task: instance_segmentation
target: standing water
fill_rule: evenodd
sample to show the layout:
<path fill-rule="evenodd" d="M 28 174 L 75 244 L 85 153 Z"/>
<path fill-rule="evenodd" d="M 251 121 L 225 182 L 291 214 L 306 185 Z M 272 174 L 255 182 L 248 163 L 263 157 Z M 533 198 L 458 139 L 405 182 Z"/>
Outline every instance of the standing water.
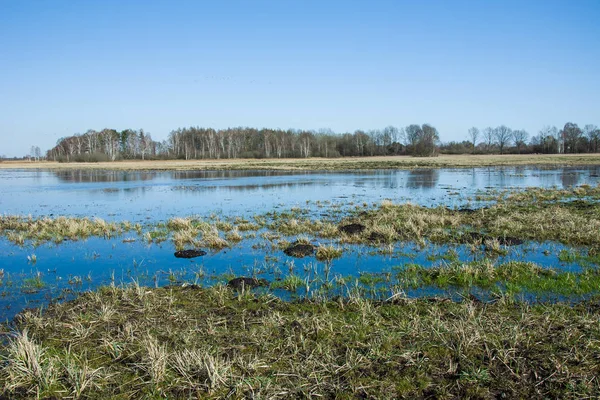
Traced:
<path fill-rule="evenodd" d="M 129 220 L 133 222 L 158 221 L 177 216 L 197 215 L 204 216 L 215 213 L 230 215 L 246 215 L 266 212 L 278 208 L 305 207 L 307 202 L 329 201 L 334 204 L 381 202 L 384 198 L 396 202 L 409 202 L 425 206 L 445 205 L 452 208 L 463 206 L 479 192 L 491 189 L 501 190 L 530 187 L 565 188 L 583 184 L 596 184 L 600 166 L 545 169 L 534 167 L 496 167 L 465 169 L 429 169 L 338 172 L 224 171 L 145 171 L 67 170 L 60 171 L 0 170 L 0 212 L 12 215 L 98 217 L 109 220 Z"/>
<path fill-rule="evenodd" d="M 477 205 L 477 195 L 491 191 L 517 190 L 529 187 L 568 188 L 583 184 L 596 185 L 600 166 L 555 168 L 517 167 L 458 169 L 428 169 L 337 172 L 224 171 L 166 171 L 66 170 L 62 171 L 0 170 L 0 210 L 4 215 L 43 216 L 54 217 L 63 216 L 99 218 L 109 221 L 129 221 L 148 226 L 176 217 L 194 216 L 248 217 L 276 210 L 305 209 L 317 215 L 323 203 L 343 208 L 359 204 L 377 204 L 382 201 L 454 208 Z M 181 281 L 224 282 L 236 275 L 262 275 L 272 282 L 291 275 L 311 276 L 331 268 L 331 273 L 341 276 L 372 274 L 371 280 L 390 272 L 395 266 L 408 264 L 433 265 L 454 251 L 461 260 L 469 261 L 473 257 L 465 246 L 428 246 L 427 251 L 412 243 L 399 243 L 385 252 L 378 252 L 367 246 L 351 246 L 331 265 L 309 258 L 295 259 L 268 245 L 258 236 L 220 251 L 213 251 L 203 257 L 190 260 L 173 258 L 174 244 L 170 241 L 150 244 L 138 237 L 97 238 L 75 241 L 17 244 L 0 238 L 0 318 L 10 318 L 25 307 L 35 306 L 104 284 L 135 282 L 150 285 L 162 285 Z M 562 249 L 559 244 L 530 243 L 503 256 L 501 260 L 535 261 L 541 265 L 556 265 L 556 253 Z M 567 269 L 576 269 L 575 265 L 562 265 Z"/>

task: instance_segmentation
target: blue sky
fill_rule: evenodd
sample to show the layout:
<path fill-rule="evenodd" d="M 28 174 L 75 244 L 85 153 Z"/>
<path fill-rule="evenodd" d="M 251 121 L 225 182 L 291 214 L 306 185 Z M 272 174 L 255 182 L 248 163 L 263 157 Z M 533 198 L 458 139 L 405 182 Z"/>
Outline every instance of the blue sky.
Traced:
<path fill-rule="evenodd" d="M 219 128 L 241 126 L 318 129 L 327 127 L 340 132 L 429 122 L 438 128 L 443 141 L 466 139 L 467 128 L 504 125 L 536 133 L 544 125 L 600 123 L 600 1 L 253 1 L 0 1 L 0 137 L 0 154 L 14 156 L 26 155 L 33 144 L 47 150 L 62 136 L 108 127 L 120 130 L 144 128 L 157 140 L 165 139 L 173 128 L 194 125 Z"/>

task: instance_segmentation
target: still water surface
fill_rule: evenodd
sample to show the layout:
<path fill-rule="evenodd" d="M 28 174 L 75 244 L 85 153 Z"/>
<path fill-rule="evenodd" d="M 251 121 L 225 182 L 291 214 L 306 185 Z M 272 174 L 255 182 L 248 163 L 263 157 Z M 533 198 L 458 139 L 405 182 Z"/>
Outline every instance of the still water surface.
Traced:
<path fill-rule="evenodd" d="M 600 167 L 571 167 L 548 169 L 529 167 L 504 168 L 389 170 L 350 172 L 188 171 L 100 171 L 80 170 L 60 171 L 0 170 L 0 213 L 21 215 L 98 217 L 111 220 L 149 223 L 163 221 L 174 216 L 221 214 L 225 216 L 242 216 L 298 207 L 320 212 L 317 202 L 344 205 L 355 203 L 377 203 L 384 199 L 400 202 L 408 201 L 427 206 L 445 205 L 449 207 L 476 206 L 475 194 L 491 190 L 516 189 L 535 186 L 566 188 L 583 184 L 597 184 Z M 69 290 L 80 291 L 111 283 L 129 283 L 134 280 L 146 285 L 164 285 L 173 280 L 198 280 L 203 283 L 225 282 L 229 276 L 256 275 L 272 281 L 293 274 L 304 278 L 324 273 L 325 265 L 312 257 L 298 260 L 265 246 L 264 239 L 246 240 L 228 249 L 191 260 L 178 259 L 173 256 L 174 246 L 170 241 L 149 245 L 142 240 L 124 244 L 123 238 L 91 239 L 53 244 L 17 246 L 0 238 L 0 267 L 5 273 L 0 279 L 0 319 L 11 318 L 25 307 L 42 305 Z M 419 247 L 412 243 L 396 243 L 387 255 L 367 246 L 345 247 L 343 256 L 331 264 L 331 276 L 359 276 L 363 273 L 392 273 L 394 267 L 412 263 L 435 266 L 441 260 L 431 255 L 442 255 L 450 249 L 445 246 Z M 513 260 L 533 261 L 543 266 L 577 271 L 578 265 L 558 262 L 557 253 L 565 247 L 555 243 L 528 243 L 511 248 L 498 262 Z M 26 293 L 23 282 L 36 276 L 40 276 L 45 286 L 34 293 Z M 474 256 L 464 245 L 451 246 L 462 261 L 472 261 Z M 28 260 L 35 253 L 36 263 Z"/>
<path fill-rule="evenodd" d="M 530 167 L 452 169 L 385 170 L 343 173 L 335 172 L 212 171 L 117 171 L 71 170 L 62 171 L 0 170 L 0 212 L 5 214 L 34 215 L 61 215 L 97 217 L 109 220 L 152 221 L 164 220 L 174 216 L 221 214 L 230 215 L 244 215 L 267 212 L 275 208 L 307 207 L 307 202 L 329 201 L 335 204 L 374 202 L 389 199 L 395 202 L 410 202 L 427 206 L 445 205 L 449 207 L 464 206 L 477 192 L 487 190 L 532 187 L 552 187 L 565 188 L 586 183 L 596 184 L 600 170 L 600 166 L 545 169 Z"/>

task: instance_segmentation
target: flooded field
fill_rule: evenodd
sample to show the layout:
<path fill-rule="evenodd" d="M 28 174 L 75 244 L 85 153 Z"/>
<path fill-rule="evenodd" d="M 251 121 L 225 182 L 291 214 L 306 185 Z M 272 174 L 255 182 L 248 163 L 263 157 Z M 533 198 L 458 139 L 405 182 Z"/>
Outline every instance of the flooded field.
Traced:
<path fill-rule="evenodd" d="M 407 202 L 427 206 L 459 207 L 473 201 L 476 194 L 483 191 L 531 187 L 553 188 L 567 188 L 583 184 L 595 185 L 600 174 L 600 165 L 552 169 L 533 167 L 511 167 L 358 171 L 345 173 L 337 172 L 223 171 L 127 171 L 93 170 L 38 171 L 26 170 L 0 170 L 0 211 L 4 214 L 42 216 L 65 215 L 83 217 L 98 217 L 109 220 L 128 220 L 133 222 L 158 221 L 177 216 L 221 214 L 230 215 L 247 215 L 271 211 L 275 208 L 310 207 L 318 201 L 344 205 L 353 202 L 379 202 L 386 199 L 396 202 Z"/>
<path fill-rule="evenodd" d="M 581 298 L 593 293 L 597 256 L 595 239 L 576 232 L 565 238 L 560 231 L 550 236 L 544 231 L 529 231 L 525 213 L 534 219 L 540 197 L 547 196 L 546 206 L 562 201 L 572 202 L 572 190 L 580 186 L 596 188 L 600 167 L 570 167 L 550 169 L 532 167 L 472 168 L 468 169 L 422 169 L 399 171 L 384 170 L 351 172 L 195 171 L 127 171 L 81 170 L 56 171 L 0 170 L 0 209 L 4 217 L 0 243 L 0 316 L 9 319 L 25 308 L 43 305 L 53 300 L 74 298 L 80 292 L 103 285 L 136 283 L 149 286 L 180 284 L 213 285 L 241 276 L 263 278 L 267 289 L 284 298 L 312 295 L 346 295 L 357 288 L 374 297 L 389 297 L 400 291 L 407 296 L 465 296 L 465 289 L 485 300 L 506 289 L 528 299 Z M 581 203 L 566 210 L 581 218 L 596 214 L 595 192 L 573 193 Z M 538 192 L 525 200 L 501 202 L 512 193 L 526 191 L 528 187 L 561 191 L 559 200 Z M 207 254 L 191 259 L 173 257 L 176 250 L 200 248 Z M 297 243 L 307 245 L 310 251 L 303 258 L 285 251 Z M 340 233 L 339 227 L 351 222 L 363 226 L 357 234 Z M 588 286 L 563 283 L 584 273 Z M 526 221 L 513 228 L 504 218 L 505 213 Z M 504 276 L 489 275 L 490 267 L 507 272 Z M 551 209 L 551 218 L 563 218 L 559 211 Z"/>

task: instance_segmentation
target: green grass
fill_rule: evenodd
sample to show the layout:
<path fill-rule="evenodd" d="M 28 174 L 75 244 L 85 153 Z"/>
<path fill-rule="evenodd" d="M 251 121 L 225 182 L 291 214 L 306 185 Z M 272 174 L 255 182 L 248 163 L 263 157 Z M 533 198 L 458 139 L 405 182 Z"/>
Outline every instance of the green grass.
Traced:
<path fill-rule="evenodd" d="M 83 295 L 72 302 L 51 305 L 45 312 L 25 311 L 14 321 L 13 332 L 0 350 L 0 387 L 4 396 L 11 398 L 81 397 L 86 398 L 241 398 L 314 397 L 337 398 L 495 398 L 501 393 L 507 398 L 594 398 L 599 396 L 600 354 L 600 311 L 596 300 L 572 305 L 562 303 L 529 305 L 501 297 L 495 303 L 485 304 L 469 300 L 455 302 L 432 299 L 409 300 L 398 296 L 391 302 L 371 301 L 355 295 L 347 299 L 285 302 L 268 295 L 237 294 L 222 285 L 204 289 L 190 286 L 153 289 L 133 285 L 125 288 L 106 287 Z"/>
<path fill-rule="evenodd" d="M 564 249 L 560 251 L 558 255 L 558 259 L 562 262 L 567 263 L 576 263 L 581 266 L 592 267 L 600 265 L 600 254 L 598 254 L 597 248 L 592 248 L 585 252 L 572 249 Z"/>
<path fill-rule="evenodd" d="M 305 286 L 306 282 L 300 277 L 297 275 L 292 274 L 285 276 L 282 280 L 278 281 L 274 281 L 271 285 L 271 289 L 284 289 L 291 292 L 295 292 L 301 287 Z"/>
<path fill-rule="evenodd" d="M 584 268 L 582 272 L 569 272 L 551 268 L 544 268 L 532 262 L 509 262 L 497 265 L 490 260 L 484 260 L 468 263 L 455 262 L 448 264 L 442 264 L 436 267 L 427 268 L 416 264 L 409 264 L 394 268 L 399 285 L 405 288 L 416 289 L 429 287 L 465 289 L 469 291 L 475 288 L 483 289 L 489 292 L 511 295 L 526 293 L 534 295 L 560 295 L 569 297 L 596 294 L 600 292 L 600 270 L 596 268 Z"/>
<path fill-rule="evenodd" d="M 37 293 L 47 285 L 42 278 L 41 273 L 37 272 L 34 276 L 23 279 L 21 285 L 21 292 L 28 294 Z"/>

